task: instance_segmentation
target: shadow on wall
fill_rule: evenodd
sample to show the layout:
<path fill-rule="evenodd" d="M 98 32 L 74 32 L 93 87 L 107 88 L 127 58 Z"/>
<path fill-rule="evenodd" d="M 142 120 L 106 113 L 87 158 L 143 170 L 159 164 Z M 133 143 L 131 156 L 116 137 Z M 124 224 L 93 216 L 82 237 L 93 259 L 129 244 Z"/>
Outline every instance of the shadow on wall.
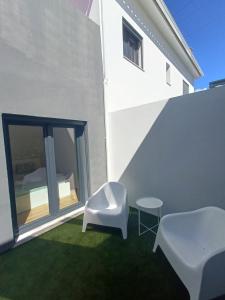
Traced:
<path fill-rule="evenodd" d="M 164 207 L 163 214 L 168 213 L 196 209 L 205 206 L 218 206 L 225 209 L 225 88 L 219 88 L 176 98 L 169 100 L 148 133 L 121 176 L 120 181 L 128 187 L 129 202 L 131 206 L 135 206 L 136 199 L 148 195 L 153 195 L 158 197 L 164 201 Z M 154 103 L 148 105 L 153 107 Z M 138 121 L 134 123 L 138 126 Z"/>

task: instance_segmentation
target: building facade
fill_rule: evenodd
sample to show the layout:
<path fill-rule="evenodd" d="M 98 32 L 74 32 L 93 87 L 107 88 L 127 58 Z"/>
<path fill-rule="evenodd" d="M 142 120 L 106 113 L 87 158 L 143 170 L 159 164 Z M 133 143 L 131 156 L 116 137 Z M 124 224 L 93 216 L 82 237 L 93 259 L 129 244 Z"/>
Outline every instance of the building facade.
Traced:
<path fill-rule="evenodd" d="M 0 203 L 0 251 L 5 250 L 27 236 L 32 235 L 40 228 L 46 227 L 82 211 L 86 198 L 107 180 L 119 179 L 120 168 L 118 159 L 115 155 L 121 146 L 115 138 L 114 113 L 194 91 L 193 81 L 201 75 L 201 70 L 162 0 L 149 1 L 91 0 L 46 0 L 25 2 L 18 0 L 0 1 L 0 91 L 0 109 L 2 120 L 0 131 L 1 196 Z M 126 152 L 123 157 L 129 157 Z"/>
<path fill-rule="evenodd" d="M 172 17 L 162 1 L 152 1 L 110 0 L 108 1 L 101 1 L 101 18 L 102 36 L 105 82 L 105 100 L 107 111 L 111 112 L 156 101 L 195 91 L 193 85 L 195 79 L 202 75 L 201 70 Z"/>
<path fill-rule="evenodd" d="M 87 196 L 95 191 L 106 179 L 105 125 L 104 117 L 103 82 L 100 30 L 98 25 L 80 13 L 75 4 L 71 0 L 61 1 L 27 1 L 13 0 L 8 1 L 0 0 L 0 7 L 0 109 L 2 120 L 0 127 L 0 156 L 1 172 L 0 189 L 1 193 L 0 202 L 0 249 L 4 250 L 13 245 L 20 237 L 33 230 L 80 209 L 83 205 Z"/>

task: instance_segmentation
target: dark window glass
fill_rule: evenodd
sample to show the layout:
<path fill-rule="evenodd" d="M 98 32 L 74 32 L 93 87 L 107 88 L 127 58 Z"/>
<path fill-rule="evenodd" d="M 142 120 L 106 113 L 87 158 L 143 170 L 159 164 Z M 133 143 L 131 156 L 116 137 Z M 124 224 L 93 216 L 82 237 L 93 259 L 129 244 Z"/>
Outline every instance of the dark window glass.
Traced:
<path fill-rule="evenodd" d="M 45 155 L 45 149 L 43 129 L 42 127 L 36 126 L 9 125 L 9 132 L 11 151 L 14 183 L 15 191 L 16 209 L 18 226 L 21 226 L 37 220 L 48 215 L 49 215 L 49 199 L 48 190 L 47 173 Z"/>
<path fill-rule="evenodd" d="M 189 87 L 188 83 L 183 80 L 183 92 L 184 96 L 185 94 L 189 94 Z"/>
<path fill-rule="evenodd" d="M 168 85 L 171 85 L 171 77 L 170 66 L 167 62 L 166 65 L 166 81 Z"/>
<path fill-rule="evenodd" d="M 142 37 L 127 23 L 124 19 L 123 24 L 123 53 L 124 57 L 125 57 L 138 66 L 142 68 L 143 68 L 142 51 Z"/>

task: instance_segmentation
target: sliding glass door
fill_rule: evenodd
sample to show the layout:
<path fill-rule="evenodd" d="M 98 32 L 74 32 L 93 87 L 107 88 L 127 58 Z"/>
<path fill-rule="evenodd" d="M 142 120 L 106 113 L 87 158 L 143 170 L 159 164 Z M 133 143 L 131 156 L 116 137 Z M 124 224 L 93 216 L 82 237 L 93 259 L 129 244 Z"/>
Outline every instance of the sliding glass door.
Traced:
<path fill-rule="evenodd" d="M 87 193 L 86 165 L 84 129 L 86 124 L 78 124 L 68 121 L 64 123 L 61 120 L 49 119 L 18 117 L 14 119 L 11 115 L 5 118 L 5 131 L 7 158 L 10 185 L 14 220 L 17 232 L 23 232 L 46 222 L 74 209 L 82 204 Z"/>
<path fill-rule="evenodd" d="M 31 126 L 9 125 L 9 134 L 11 150 L 12 167 L 15 193 L 16 210 L 18 226 L 21 226 L 37 220 L 41 218 L 49 215 L 49 203 L 48 188 L 45 153 L 44 141 L 43 128 L 38 126 Z"/>
<path fill-rule="evenodd" d="M 63 209 L 79 202 L 79 192 L 78 169 L 77 157 L 76 136 L 76 130 L 73 128 L 61 128 L 53 128 L 54 149 L 57 185 L 59 205 L 59 209 Z"/>

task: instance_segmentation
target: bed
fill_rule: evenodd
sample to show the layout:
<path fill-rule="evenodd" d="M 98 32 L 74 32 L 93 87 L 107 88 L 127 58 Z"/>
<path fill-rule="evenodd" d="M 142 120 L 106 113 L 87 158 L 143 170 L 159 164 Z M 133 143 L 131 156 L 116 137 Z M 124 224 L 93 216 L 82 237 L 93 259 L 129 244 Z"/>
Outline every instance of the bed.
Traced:
<path fill-rule="evenodd" d="M 32 221 L 33 219 L 48 215 L 49 213 L 49 201 L 47 181 L 46 172 L 46 168 L 39 168 L 34 171 L 24 176 L 22 180 L 17 180 L 15 183 L 15 189 L 16 199 L 17 213 L 19 217 L 21 223 L 26 223 Z M 78 203 L 77 191 L 71 187 L 71 179 L 67 176 L 63 174 L 57 174 L 56 176 L 58 185 L 59 201 L 59 208 L 61 209 L 74 204 Z"/>

